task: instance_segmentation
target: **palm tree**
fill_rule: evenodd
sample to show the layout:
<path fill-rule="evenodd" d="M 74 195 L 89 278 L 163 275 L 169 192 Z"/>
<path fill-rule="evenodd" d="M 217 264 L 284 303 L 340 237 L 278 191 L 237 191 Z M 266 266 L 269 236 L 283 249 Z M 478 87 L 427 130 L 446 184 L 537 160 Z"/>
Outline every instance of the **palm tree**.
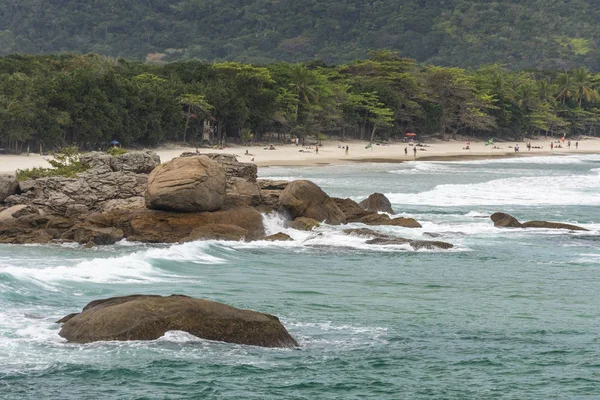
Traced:
<path fill-rule="evenodd" d="M 581 107 L 582 100 L 584 99 L 588 102 L 594 100 L 598 98 L 598 93 L 591 87 L 591 83 L 589 71 L 585 67 L 581 67 L 575 71 L 573 79 L 574 86 L 575 92 L 575 98 L 578 103 L 578 106 Z"/>
<path fill-rule="evenodd" d="M 318 85 L 319 83 L 316 74 L 301 64 L 296 64 L 291 67 L 290 85 L 289 85 L 291 90 L 296 94 L 298 102 L 296 106 L 295 118 L 297 122 L 300 103 L 304 103 L 309 108 L 312 102 L 318 102 L 319 94 Z"/>
<path fill-rule="evenodd" d="M 548 80 L 544 79 L 536 82 L 537 87 L 537 91 L 538 97 L 541 101 L 551 103 L 553 102 L 554 98 L 553 94 L 556 92 L 557 88 L 556 86 L 551 84 Z"/>
<path fill-rule="evenodd" d="M 572 97 L 575 93 L 574 88 L 574 84 L 573 80 L 569 74 L 566 72 L 560 75 L 557 81 L 558 89 L 558 93 L 556 97 L 563 105 L 566 100 Z"/>

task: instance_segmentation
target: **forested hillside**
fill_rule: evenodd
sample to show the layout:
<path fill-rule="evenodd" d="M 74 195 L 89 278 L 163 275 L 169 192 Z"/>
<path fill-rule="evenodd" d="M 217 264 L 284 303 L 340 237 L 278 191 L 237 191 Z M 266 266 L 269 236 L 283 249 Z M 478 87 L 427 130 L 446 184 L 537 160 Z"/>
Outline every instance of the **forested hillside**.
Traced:
<path fill-rule="evenodd" d="M 164 61 L 195 59 L 214 61 L 232 60 L 246 63 L 263 64 L 279 61 L 297 62 L 316 59 L 335 64 L 366 57 L 369 49 L 389 48 L 420 62 L 446 66 L 472 67 L 498 62 L 512 69 L 530 68 L 564 70 L 584 65 L 593 70 L 600 71 L 600 7 L 597 0 L 505 0 L 493 1 L 471 0 L 138 0 L 8 0 L 0 3 L 0 55 L 16 53 L 57 53 L 61 52 L 94 53 L 145 60 Z"/>

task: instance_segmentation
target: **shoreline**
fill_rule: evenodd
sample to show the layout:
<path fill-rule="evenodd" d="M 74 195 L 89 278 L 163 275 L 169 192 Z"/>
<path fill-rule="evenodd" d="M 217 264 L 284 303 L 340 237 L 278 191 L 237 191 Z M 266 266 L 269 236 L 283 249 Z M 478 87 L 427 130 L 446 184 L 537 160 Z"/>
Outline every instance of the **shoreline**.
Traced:
<path fill-rule="evenodd" d="M 276 150 L 269 150 L 267 145 L 260 145 L 229 147 L 222 149 L 200 148 L 199 153 L 214 153 L 235 154 L 239 162 L 254 162 L 258 167 L 281 166 L 323 166 L 347 163 L 400 163 L 410 161 L 458 161 L 524 157 L 553 156 L 563 156 L 579 154 L 600 154 L 600 138 L 586 138 L 579 141 L 579 148 L 575 149 L 573 140 L 570 150 L 565 142 L 563 147 L 550 150 L 550 140 L 529 141 L 534 147 L 529 152 L 524 143 L 505 142 L 496 144 L 496 148 L 485 146 L 485 142 L 471 142 L 470 150 L 465 149 L 465 142 L 461 141 L 429 142 L 418 148 L 416 158 L 414 154 L 414 147 L 406 143 L 399 142 L 385 145 L 376 145 L 366 150 L 364 141 L 350 141 L 344 142 L 326 141 L 324 146 L 320 146 L 318 155 L 313 146 L 302 147 L 294 144 L 286 144 L 274 145 Z M 32 153 L 28 155 L 0 155 L 0 173 L 13 173 L 18 169 L 27 169 L 37 167 L 50 167 L 46 159 L 51 157 Z M 165 145 L 152 150 L 159 155 L 163 163 L 177 157 L 184 152 L 196 152 L 196 147 Z M 517 154 L 513 147 L 517 143 L 521 150 Z M 349 155 L 345 154 L 345 145 L 349 146 Z M 404 154 L 406 147 L 408 154 Z"/>

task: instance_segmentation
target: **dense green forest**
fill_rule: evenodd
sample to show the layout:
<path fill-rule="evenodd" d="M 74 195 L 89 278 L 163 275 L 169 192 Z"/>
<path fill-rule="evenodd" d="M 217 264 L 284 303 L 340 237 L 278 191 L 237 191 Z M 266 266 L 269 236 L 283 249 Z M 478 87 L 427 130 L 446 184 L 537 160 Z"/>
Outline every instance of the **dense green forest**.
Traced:
<path fill-rule="evenodd" d="M 501 63 L 515 70 L 531 68 L 561 70 L 583 66 L 600 72 L 600 6 L 597 0 L 335 0 L 104 0 L 7 0 L 0 4 L 0 55 L 19 53 L 42 54 L 70 52 L 82 54 L 91 53 L 158 62 L 178 60 L 229 61 L 256 64 L 318 60 L 331 64 L 339 64 L 366 57 L 369 49 L 389 48 L 421 63 L 467 68 L 486 64 Z"/>
<path fill-rule="evenodd" d="M 369 53 L 369 58 L 335 66 L 316 61 L 305 63 L 275 63 L 261 66 L 231 62 L 206 63 L 198 61 L 174 62 L 161 66 L 92 54 L 84 55 L 41 56 L 15 55 L 0 58 L 0 147 L 12 152 L 37 149 L 50 150 L 74 144 L 83 149 L 105 148 L 113 139 L 125 144 L 155 145 L 165 141 L 182 141 L 192 144 L 232 142 L 242 143 L 299 137 L 314 141 L 332 136 L 372 141 L 403 137 L 406 131 L 416 132 L 420 136 L 521 139 L 527 135 L 547 135 L 575 137 L 582 135 L 600 136 L 600 75 L 582 67 L 568 71 L 531 70 L 515 72 L 495 64 L 471 70 L 449 67 L 423 66 L 394 52 L 382 50 Z"/>

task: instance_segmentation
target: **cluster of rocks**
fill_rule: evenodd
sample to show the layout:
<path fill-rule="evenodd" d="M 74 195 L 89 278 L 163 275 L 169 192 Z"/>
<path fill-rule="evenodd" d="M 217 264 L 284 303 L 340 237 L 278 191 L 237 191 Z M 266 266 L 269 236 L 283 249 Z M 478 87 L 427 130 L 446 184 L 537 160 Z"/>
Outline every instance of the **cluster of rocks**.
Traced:
<path fill-rule="evenodd" d="M 234 155 L 185 153 L 164 165 L 153 151 L 129 153 L 115 157 L 104 153 L 94 152 L 83 155 L 79 160 L 88 170 L 74 178 L 50 177 L 17 182 L 15 175 L 0 178 L 0 198 L 5 205 L 4 209 L 0 208 L 0 243 L 46 243 L 52 241 L 72 241 L 92 245 L 112 244 L 124 238 L 133 241 L 166 243 L 207 239 L 230 240 L 290 240 L 289 236 L 282 233 L 266 237 L 261 213 L 282 212 L 289 217 L 289 227 L 310 231 L 321 223 L 340 224 L 359 222 L 369 225 L 391 225 L 407 227 L 421 227 L 418 222 L 410 218 L 393 218 L 379 212 L 394 213 L 389 202 L 382 194 L 373 194 L 361 205 L 350 199 L 331 198 L 312 182 L 303 180 L 293 182 L 264 180 L 257 180 L 257 168 L 255 164 L 238 162 Z"/>

